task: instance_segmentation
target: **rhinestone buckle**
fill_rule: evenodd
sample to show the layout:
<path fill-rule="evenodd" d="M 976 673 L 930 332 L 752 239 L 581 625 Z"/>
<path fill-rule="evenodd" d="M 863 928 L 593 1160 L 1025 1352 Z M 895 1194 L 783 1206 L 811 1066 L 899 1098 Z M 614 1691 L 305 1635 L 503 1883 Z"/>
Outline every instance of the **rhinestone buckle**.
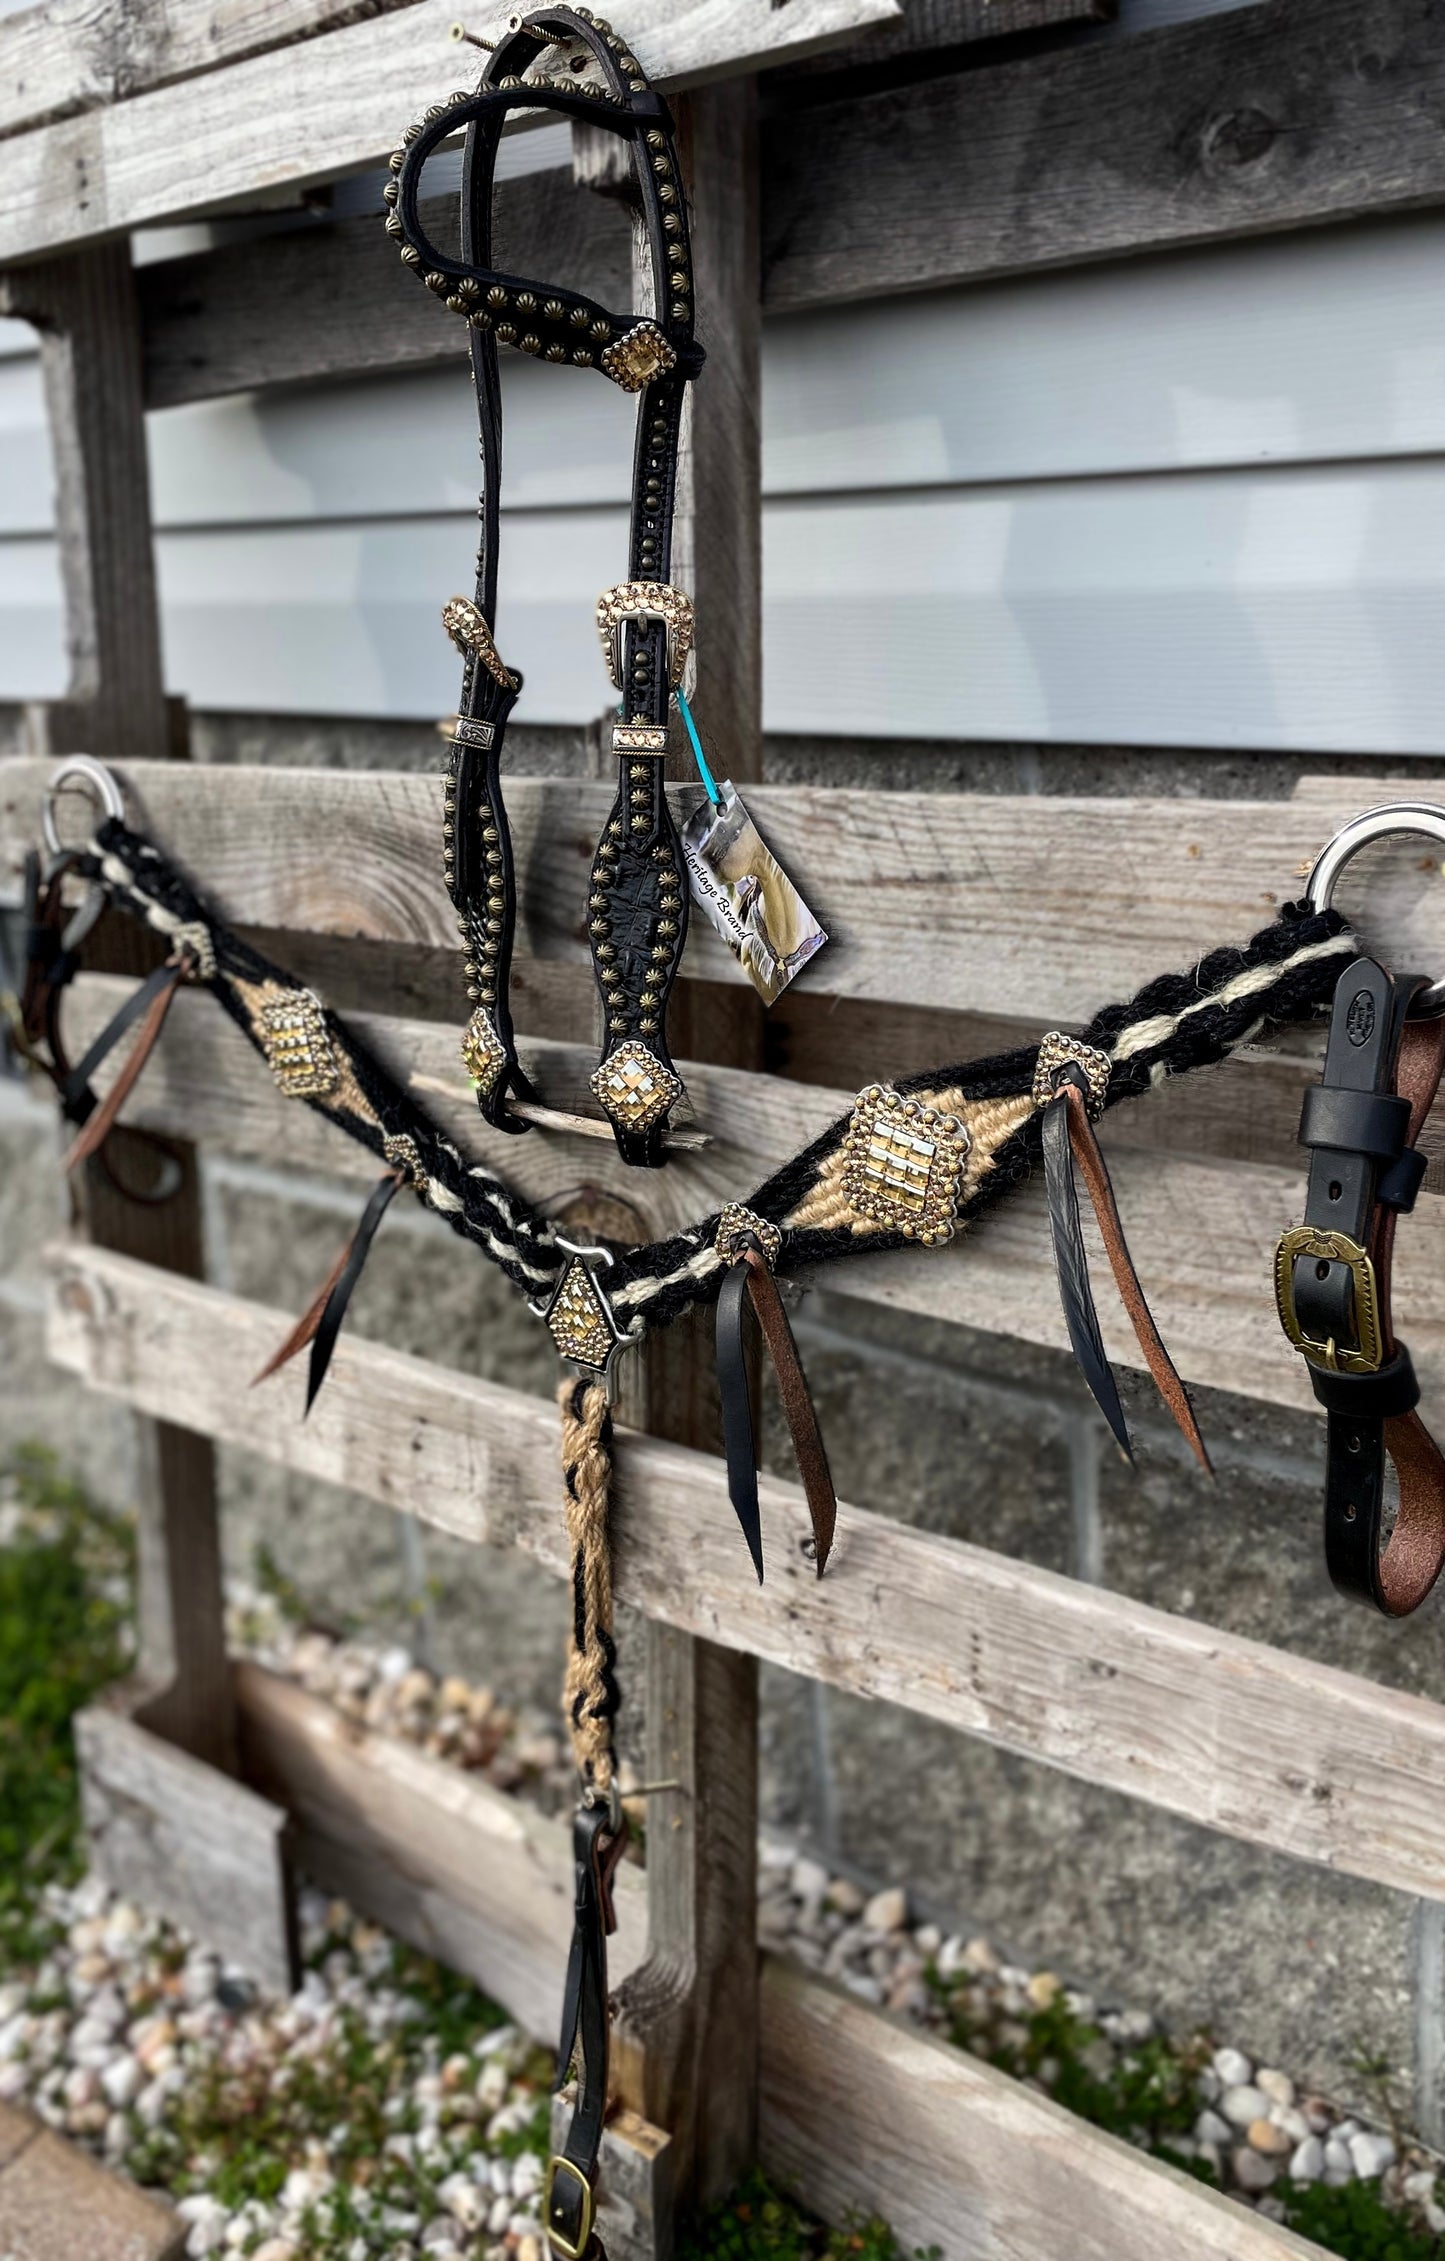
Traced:
<path fill-rule="evenodd" d="M 691 596 L 669 584 L 635 580 L 603 590 L 597 602 L 596 619 L 610 680 L 619 693 L 624 690 L 623 674 L 622 627 L 629 622 L 639 625 L 660 621 L 666 626 L 669 688 L 675 691 L 681 686 L 694 636 L 694 608 Z"/>
<path fill-rule="evenodd" d="M 1044 1107 L 1058 1094 L 1060 1072 L 1067 1066 L 1076 1066 L 1085 1077 L 1087 1106 L 1090 1117 L 1096 1119 L 1104 1110 L 1111 1067 L 1108 1055 L 1076 1038 L 1057 1032 L 1048 1032 L 1040 1042 L 1032 1089 L 1034 1105 Z"/>
<path fill-rule="evenodd" d="M 928 1245 L 942 1245 L 953 1236 L 963 1165 L 971 1145 L 967 1129 L 957 1117 L 900 1094 L 894 1087 L 872 1085 L 859 1094 L 846 1138 L 842 1194 L 856 1214 Z"/>

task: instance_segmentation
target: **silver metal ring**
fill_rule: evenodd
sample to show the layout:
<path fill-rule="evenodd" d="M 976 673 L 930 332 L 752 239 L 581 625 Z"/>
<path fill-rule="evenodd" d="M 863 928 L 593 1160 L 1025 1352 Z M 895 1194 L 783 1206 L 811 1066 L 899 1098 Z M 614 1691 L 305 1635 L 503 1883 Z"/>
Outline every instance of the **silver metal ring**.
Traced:
<path fill-rule="evenodd" d="M 88 786 L 106 817 L 122 820 L 125 812 L 124 801 L 119 785 L 110 770 L 92 756 L 75 754 L 62 761 L 50 777 L 42 805 L 42 834 L 46 847 L 53 856 L 64 853 L 55 818 L 55 801 L 60 790 L 69 783 L 82 782 Z"/>
<path fill-rule="evenodd" d="M 1336 883 L 1348 863 L 1365 846 L 1378 839 L 1404 834 L 1418 834 L 1429 837 L 1445 848 L 1445 807 L 1422 801 L 1399 801 L 1368 810 L 1340 829 L 1318 857 L 1307 882 L 1307 897 L 1313 909 L 1320 913 L 1330 907 Z M 1445 978 L 1417 992 L 1411 1010 L 1415 1016 L 1429 1016 L 1445 1010 Z"/>

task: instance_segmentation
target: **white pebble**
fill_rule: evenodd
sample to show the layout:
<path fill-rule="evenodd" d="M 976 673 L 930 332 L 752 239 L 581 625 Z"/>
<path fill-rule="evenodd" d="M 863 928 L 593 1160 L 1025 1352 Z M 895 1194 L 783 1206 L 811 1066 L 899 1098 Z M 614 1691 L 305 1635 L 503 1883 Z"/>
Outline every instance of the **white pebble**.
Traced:
<path fill-rule="evenodd" d="M 1195 2141 L 1219 2147 L 1233 2141 L 1233 2131 L 1229 2123 L 1214 2110 L 1206 2108 L 1199 2114 L 1194 2127 Z"/>
<path fill-rule="evenodd" d="M 1318 2181 L 1324 2170 L 1324 2148 L 1318 2136 L 1308 2135 L 1298 2146 L 1291 2157 L 1288 2170 L 1290 2178 L 1295 2182 L 1306 2184 Z"/>
<path fill-rule="evenodd" d="M 1257 2088 L 1248 2084 L 1226 2087 L 1218 2109 L 1233 2127 L 1243 2129 L 1255 2121 L 1269 2118 L 1269 2099 Z"/>
<path fill-rule="evenodd" d="M 1354 2166 L 1347 2143 L 1336 2136 L 1331 2136 L 1324 2144 L 1324 2180 L 1331 2185 L 1338 2185 L 1354 2179 Z"/>
<path fill-rule="evenodd" d="M 124 2109 L 135 2101 L 145 2084 L 143 2071 L 135 2057 L 123 2054 L 112 2061 L 101 2074 L 101 2086 L 109 2102 L 118 2109 Z"/>
<path fill-rule="evenodd" d="M 1284 2072 L 1270 2068 L 1261 2068 L 1255 2076 L 1254 2084 L 1268 2096 L 1272 2103 L 1287 2108 L 1294 2104 L 1296 2095 L 1295 2084 Z"/>
<path fill-rule="evenodd" d="M 512 2207 L 510 2199 L 504 2196 L 499 2196 L 494 2200 L 487 2217 L 487 2226 L 491 2235 L 500 2237 L 505 2234 L 511 2217 Z"/>
<path fill-rule="evenodd" d="M 1357 2175 L 1362 2179 L 1370 2180 L 1378 2178 L 1395 2161 L 1396 2153 L 1394 2143 L 1387 2135 L 1360 2133 L 1351 2137 L 1348 2142 L 1349 2155 Z"/>
<path fill-rule="evenodd" d="M 1251 2083 L 1253 2070 L 1249 2059 L 1239 2050 L 1231 2048 L 1222 2048 L 1214 2052 L 1212 2066 L 1224 2089 L 1243 2086 Z"/>
<path fill-rule="evenodd" d="M 801 1856 L 793 1862 L 789 1876 L 789 1888 L 793 1896 L 807 1907 L 819 1908 L 829 1888 L 829 1876 L 826 1868 L 820 1862 Z"/>

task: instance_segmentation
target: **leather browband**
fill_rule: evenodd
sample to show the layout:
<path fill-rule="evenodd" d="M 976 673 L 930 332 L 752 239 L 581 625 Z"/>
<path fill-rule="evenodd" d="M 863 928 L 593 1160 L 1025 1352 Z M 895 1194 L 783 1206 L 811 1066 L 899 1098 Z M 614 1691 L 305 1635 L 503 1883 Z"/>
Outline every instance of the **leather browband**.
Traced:
<path fill-rule="evenodd" d="M 494 1127 L 519 1133 L 529 1125 L 506 1101 L 537 1098 L 518 1061 L 508 993 L 517 893 L 500 773 L 505 730 L 522 683 L 495 647 L 502 421 L 498 350 L 504 344 L 549 363 L 596 370 L 639 398 L 626 578 L 598 599 L 597 623 L 620 704 L 612 738 L 619 784 L 592 865 L 586 923 L 606 1033 L 592 1086 L 628 1164 L 660 1165 L 666 1121 L 684 1090 L 668 1051 L 664 1017 L 687 935 L 688 893 L 683 855 L 663 786 L 669 715 L 692 639 L 692 601 L 668 582 L 684 394 L 705 358 L 693 335 L 694 300 L 685 198 L 671 115 L 620 36 L 588 9 L 553 5 L 513 16 L 474 93 L 459 92 L 427 112 L 392 155 L 386 224 L 404 259 L 466 324 L 478 409 L 483 474 L 475 599 L 452 598 L 442 617 L 465 662 L 458 718 L 444 780 L 444 871 L 464 945 L 471 1014 L 462 1048 L 483 1115 Z M 509 273 L 493 264 L 491 196 L 502 129 L 510 111 L 547 109 L 617 136 L 630 146 L 651 271 L 652 311 L 616 313 L 574 289 Z M 439 249 L 419 216 L 423 167 L 441 142 L 465 127 L 459 255 Z"/>
<path fill-rule="evenodd" d="M 1411 1003 L 1424 986 L 1422 977 L 1397 977 L 1364 956 L 1346 968 L 1336 989 L 1321 1083 L 1305 1094 L 1299 1136 L 1311 1154 L 1304 1224 L 1283 1235 L 1275 1258 L 1277 1299 L 1284 1332 L 1306 1360 L 1315 1396 L 1327 1413 L 1325 1545 L 1328 1572 L 1337 1589 L 1398 1618 L 1420 1607 L 1445 1565 L 1445 1460 L 1415 1410 L 1420 1394 L 1408 1350 L 1395 1336 L 1390 1298 L 1396 1218 L 1413 1207 L 1426 1164 L 1415 1146 L 1445 1069 L 1445 1018 L 1410 1019 Z M 1384 1545 L 1386 1461 L 1395 1467 L 1400 1497 L 1393 1529 Z"/>

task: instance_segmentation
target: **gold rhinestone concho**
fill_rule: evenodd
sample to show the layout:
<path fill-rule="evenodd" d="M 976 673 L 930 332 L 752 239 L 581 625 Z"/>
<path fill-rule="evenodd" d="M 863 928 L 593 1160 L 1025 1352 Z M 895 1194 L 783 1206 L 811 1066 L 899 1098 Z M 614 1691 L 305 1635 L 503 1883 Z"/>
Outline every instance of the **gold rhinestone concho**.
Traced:
<path fill-rule="evenodd" d="M 669 688 L 675 691 L 681 686 L 694 636 L 694 605 L 689 595 L 672 585 L 648 581 L 633 581 L 604 589 L 597 602 L 596 619 L 603 652 L 614 688 L 623 691 L 622 628 L 627 621 L 638 623 L 659 619 L 666 624 Z"/>
<path fill-rule="evenodd" d="M 461 1056 L 467 1072 L 481 1096 L 489 1098 L 509 1057 L 488 1011 L 479 1005 L 472 1013 L 462 1037 Z"/>
<path fill-rule="evenodd" d="M 962 1168 L 972 1142 L 962 1121 L 886 1086 L 872 1085 L 858 1095 L 847 1135 L 841 1189 L 845 1200 L 858 1216 L 882 1224 L 926 1245 L 941 1245 L 953 1236 Z"/>
<path fill-rule="evenodd" d="M 574 1256 L 569 1262 L 543 1315 L 560 1355 L 578 1365 L 604 1374 L 617 1348 L 624 1341 L 602 1292 L 583 1259 Z"/>
<path fill-rule="evenodd" d="M 1058 1093 L 1060 1070 L 1070 1065 L 1078 1067 L 1086 1082 L 1086 1102 L 1090 1117 L 1096 1119 L 1104 1110 L 1111 1065 L 1108 1055 L 1076 1038 L 1057 1032 L 1048 1032 L 1040 1042 L 1032 1089 L 1035 1106 L 1042 1108 Z"/>
<path fill-rule="evenodd" d="M 428 1182 L 418 1147 L 409 1133 L 385 1134 L 383 1141 L 383 1151 L 386 1161 L 401 1174 L 406 1182 L 423 1190 Z"/>
<path fill-rule="evenodd" d="M 640 392 L 657 377 L 676 367 L 677 354 L 657 324 L 644 319 L 602 351 L 599 365 L 612 380 L 628 393 Z"/>
<path fill-rule="evenodd" d="M 255 1031 L 279 1089 L 287 1096 L 302 1098 L 324 1098 L 335 1091 L 341 1077 L 336 1052 L 326 1027 L 323 1008 L 312 991 L 299 988 L 261 1006 L 254 1020 Z"/>
<path fill-rule="evenodd" d="M 736 1262 L 743 1239 L 750 1235 L 758 1240 L 765 1251 L 770 1268 L 775 1266 L 781 1250 L 783 1234 L 780 1228 L 743 1204 L 729 1203 L 721 1210 L 713 1243 L 715 1251 L 725 1264 Z"/>
<path fill-rule="evenodd" d="M 443 608 L 441 618 L 446 632 L 461 655 L 475 657 L 485 669 L 504 689 L 515 690 L 520 687 L 520 678 L 507 668 L 499 655 L 492 633 L 479 608 L 468 598 L 457 596 L 448 600 Z"/>
<path fill-rule="evenodd" d="M 628 1038 L 618 1045 L 589 1079 L 591 1089 L 611 1121 L 625 1131 L 643 1133 L 665 1117 L 683 1093 L 683 1082 L 639 1040 Z"/>

